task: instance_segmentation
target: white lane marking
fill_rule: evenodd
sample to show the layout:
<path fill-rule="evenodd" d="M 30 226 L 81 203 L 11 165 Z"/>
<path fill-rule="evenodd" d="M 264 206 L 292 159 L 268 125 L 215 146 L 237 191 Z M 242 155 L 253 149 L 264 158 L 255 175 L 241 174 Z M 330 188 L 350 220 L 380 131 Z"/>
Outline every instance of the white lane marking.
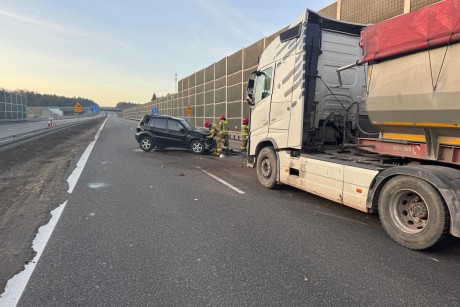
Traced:
<path fill-rule="evenodd" d="M 235 187 L 229 183 L 218 177 L 210 173 L 205 170 L 202 170 L 202 172 L 206 173 L 206 174 L 220 182 L 228 187 L 232 189 L 240 194 L 245 194 L 245 192 Z"/>
<path fill-rule="evenodd" d="M 76 167 L 72 173 L 67 180 L 69 185 L 68 193 L 69 192 L 71 194 L 82 172 L 85 165 L 94 146 L 99 136 L 101 131 L 105 124 L 107 120 L 107 117 L 106 119 L 97 132 L 95 136 L 93 141 L 89 144 L 82 156 L 78 162 Z"/>
<path fill-rule="evenodd" d="M 23 271 L 17 274 L 9 280 L 6 286 L 5 291 L 0 297 L 0 306 L 8 306 L 12 307 L 16 306 L 31 276 L 52 233 L 64 209 L 67 202 L 66 201 L 51 212 L 52 217 L 47 224 L 40 227 L 36 236 L 32 243 L 32 247 L 36 254 L 32 261 L 25 265 Z"/>
<path fill-rule="evenodd" d="M 89 188 L 96 189 L 107 187 L 109 185 L 106 183 L 100 182 L 96 182 L 94 183 L 89 183 L 88 186 Z"/>
<path fill-rule="evenodd" d="M 34 270 L 61 215 L 68 201 L 66 201 L 51 212 L 52 216 L 48 224 L 40 227 L 36 236 L 32 243 L 32 247 L 36 254 L 32 261 L 25 265 L 23 271 L 17 274 L 9 280 L 6 286 L 5 291 L 0 297 L 0 307 L 6 306 L 11 307 L 16 306 L 25 289 L 30 278 Z M 96 134 L 93 140 L 89 145 L 78 162 L 76 167 L 67 180 L 69 184 L 69 188 L 68 192 L 71 194 L 81 174 L 91 152 L 107 119 L 106 119 Z"/>

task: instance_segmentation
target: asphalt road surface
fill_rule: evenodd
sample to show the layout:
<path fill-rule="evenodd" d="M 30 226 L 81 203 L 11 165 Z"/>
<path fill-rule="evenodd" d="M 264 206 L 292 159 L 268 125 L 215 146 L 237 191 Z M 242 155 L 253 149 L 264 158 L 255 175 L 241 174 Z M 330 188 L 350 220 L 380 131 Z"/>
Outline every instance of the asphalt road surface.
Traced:
<path fill-rule="evenodd" d="M 292 188 L 283 186 L 275 190 L 268 190 L 259 185 L 254 169 L 247 168 L 241 156 L 213 157 L 208 155 L 198 156 L 182 150 L 164 150 L 145 153 L 140 150 L 134 138 L 135 122 L 109 116 L 74 189 L 17 306 L 406 306 L 457 306 L 459 301 L 460 243 L 457 239 L 444 248 L 426 252 L 416 252 L 397 245 L 386 235 L 376 215 L 368 215 Z"/>

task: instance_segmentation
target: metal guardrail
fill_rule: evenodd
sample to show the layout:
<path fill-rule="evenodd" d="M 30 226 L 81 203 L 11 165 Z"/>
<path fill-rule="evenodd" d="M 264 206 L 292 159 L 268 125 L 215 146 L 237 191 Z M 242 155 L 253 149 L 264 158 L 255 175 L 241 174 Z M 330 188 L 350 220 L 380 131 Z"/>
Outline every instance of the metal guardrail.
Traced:
<path fill-rule="evenodd" d="M 47 135 L 50 135 L 57 132 L 83 124 L 87 123 L 100 117 L 94 117 L 90 120 L 78 121 L 65 124 L 55 127 L 38 129 L 22 133 L 0 138 L 0 151 L 6 150 L 23 144 L 27 141 L 37 139 Z"/>
<path fill-rule="evenodd" d="M 95 117 L 100 113 L 88 113 L 90 114 L 78 115 L 74 115 L 56 116 L 58 117 L 52 116 L 33 117 L 29 117 L 24 121 L 26 122 L 30 122 L 47 121 L 51 118 L 55 119 L 53 120 L 70 119 L 74 119 L 72 118 L 79 119 L 84 119 L 90 117 Z"/>

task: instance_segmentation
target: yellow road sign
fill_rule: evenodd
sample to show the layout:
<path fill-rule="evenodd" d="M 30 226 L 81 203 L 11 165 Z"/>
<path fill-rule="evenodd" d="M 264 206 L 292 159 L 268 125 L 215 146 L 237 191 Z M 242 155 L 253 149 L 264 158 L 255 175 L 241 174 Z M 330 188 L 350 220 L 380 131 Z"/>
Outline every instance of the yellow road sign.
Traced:
<path fill-rule="evenodd" d="M 83 112 L 82 107 L 79 102 L 76 102 L 74 106 L 74 112 L 77 113 L 81 113 Z"/>
<path fill-rule="evenodd" d="M 185 114 L 190 115 L 192 114 L 192 107 L 190 106 L 186 106 L 185 110 Z"/>

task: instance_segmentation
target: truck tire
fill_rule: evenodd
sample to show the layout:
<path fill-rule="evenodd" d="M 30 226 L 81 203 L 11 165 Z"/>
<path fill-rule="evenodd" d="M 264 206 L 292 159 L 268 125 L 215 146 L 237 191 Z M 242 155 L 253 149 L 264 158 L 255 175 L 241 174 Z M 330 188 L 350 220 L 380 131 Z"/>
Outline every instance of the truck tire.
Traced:
<path fill-rule="evenodd" d="M 150 152 L 154 147 L 154 143 L 152 139 L 148 136 L 143 136 L 139 141 L 140 148 L 144 151 L 146 152 Z"/>
<path fill-rule="evenodd" d="M 396 176 L 385 184 L 380 194 L 380 198 L 378 204 L 378 209 L 380 220 L 384 228 L 391 238 L 401 245 L 414 250 L 421 250 L 433 247 L 441 244 L 449 238 L 450 218 L 448 209 L 444 201 L 436 189 L 429 183 L 421 179 L 408 176 Z"/>
<path fill-rule="evenodd" d="M 277 164 L 276 155 L 274 151 L 273 147 L 269 146 L 262 149 L 259 154 L 257 160 L 256 167 L 258 179 L 261 184 L 262 185 L 267 188 L 272 189 L 276 186 L 277 180 L 276 182 L 277 174 Z"/>

